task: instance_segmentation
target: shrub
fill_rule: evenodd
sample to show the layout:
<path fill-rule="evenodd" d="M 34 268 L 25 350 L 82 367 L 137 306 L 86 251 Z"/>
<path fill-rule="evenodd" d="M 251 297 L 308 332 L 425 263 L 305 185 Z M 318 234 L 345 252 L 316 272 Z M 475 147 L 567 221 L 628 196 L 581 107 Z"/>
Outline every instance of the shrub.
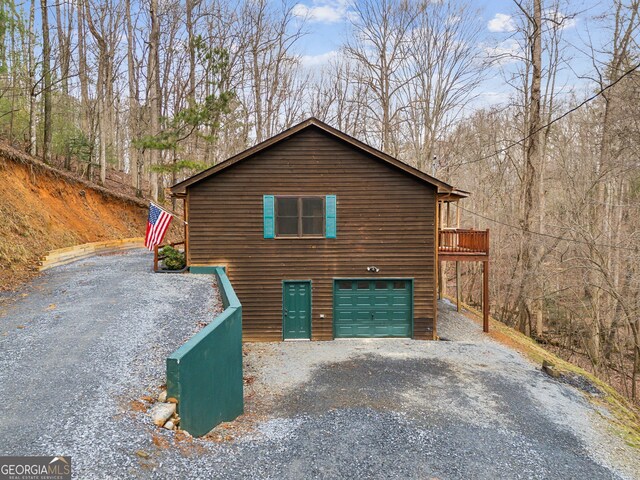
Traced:
<path fill-rule="evenodd" d="M 170 246 L 164 246 L 160 253 L 164 257 L 163 262 L 166 269 L 171 270 L 180 270 L 186 267 L 186 261 L 185 254 L 181 252 Z"/>

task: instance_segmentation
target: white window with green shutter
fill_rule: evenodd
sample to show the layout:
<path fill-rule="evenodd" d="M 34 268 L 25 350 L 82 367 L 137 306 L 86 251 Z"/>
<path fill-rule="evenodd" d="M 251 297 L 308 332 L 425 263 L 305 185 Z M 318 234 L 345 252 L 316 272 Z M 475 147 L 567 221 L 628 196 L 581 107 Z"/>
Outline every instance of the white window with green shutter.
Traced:
<path fill-rule="evenodd" d="M 264 231 L 264 238 L 336 238 L 337 220 L 337 204 L 336 195 L 316 196 L 263 195 L 263 202 L 264 211 L 263 215 Z"/>

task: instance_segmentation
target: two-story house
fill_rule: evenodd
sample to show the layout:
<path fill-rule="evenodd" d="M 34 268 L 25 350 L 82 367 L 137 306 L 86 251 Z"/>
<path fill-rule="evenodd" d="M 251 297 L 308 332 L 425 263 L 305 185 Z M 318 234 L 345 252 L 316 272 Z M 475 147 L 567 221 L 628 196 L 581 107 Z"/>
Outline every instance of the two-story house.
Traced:
<path fill-rule="evenodd" d="M 206 271 L 207 266 L 224 266 L 243 307 L 243 336 L 246 341 L 272 341 L 292 339 L 328 340 L 340 337 L 411 337 L 417 339 L 434 339 L 437 330 L 438 202 L 456 200 L 465 195 L 453 187 L 357 140 L 316 119 L 312 118 L 172 187 L 172 195 L 185 201 L 187 263 L 193 271 Z M 462 241 L 456 237 L 448 253 L 465 254 Z"/>

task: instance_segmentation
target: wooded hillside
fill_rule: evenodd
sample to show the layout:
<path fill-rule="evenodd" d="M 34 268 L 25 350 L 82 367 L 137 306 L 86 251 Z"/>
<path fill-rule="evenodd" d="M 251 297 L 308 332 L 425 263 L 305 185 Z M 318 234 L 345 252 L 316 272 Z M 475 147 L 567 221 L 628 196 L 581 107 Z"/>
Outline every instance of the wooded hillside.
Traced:
<path fill-rule="evenodd" d="M 0 291 L 17 286 L 36 273 L 39 259 L 51 250 L 95 241 L 143 236 L 146 225 L 146 205 L 142 200 L 131 198 L 97 186 L 50 167 L 27 155 L 0 143 L 0 242 Z"/>
<path fill-rule="evenodd" d="M 311 115 L 473 194 L 462 205 L 463 226 L 492 229 L 492 315 L 558 350 L 561 355 L 583 364 L 637 400 L 640 372 L 640 185 L 640 24 L 638 0 L 612 0 L 599 11 L 565 0 L 514 0 L 508 13 L 496 15 L 488 25 L 476 3 L 469 0 L 420 1 L 388 0 L 330 1 L 314 3 L 255 1 L 64 0 L 19 3 L 11 0 L 0 5 L 0 133 L 14 145 L 104 185 L 110 170 L 119 171 L 134 193 L 162 200 L 167 186 L 275 134 Z M 320 8 L 336 10 L 346 25 L 341 45 L 323 64 L 310 67 L 302 54 L 306 34 L 318 26 Z M 479 278 L 470 266 L 464 273 L 465 301 L 479 302 Z M 502 82 L 502 103 L 487 102 L 494 77 Z"/>

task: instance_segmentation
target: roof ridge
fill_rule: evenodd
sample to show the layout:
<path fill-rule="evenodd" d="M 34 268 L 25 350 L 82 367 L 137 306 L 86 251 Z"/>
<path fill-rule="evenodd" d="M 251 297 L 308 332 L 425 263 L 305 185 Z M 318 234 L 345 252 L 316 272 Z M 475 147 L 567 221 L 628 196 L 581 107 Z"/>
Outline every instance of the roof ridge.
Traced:
<path fill-rule="evenodd" d="M 301 122 L 229 158 L 170 187 L 171 195 L 178 196 L 185 195 L 187 188 L 205 179 L 286 139 L 308 128 L 312 125 L 364 152 L 377 158 L 389 164 L 422 181 L 437 187 L 439 191 L 450 193 L 454 190 L 453 186 L 422 171 L 343 132 L 312 116 Z"/>

